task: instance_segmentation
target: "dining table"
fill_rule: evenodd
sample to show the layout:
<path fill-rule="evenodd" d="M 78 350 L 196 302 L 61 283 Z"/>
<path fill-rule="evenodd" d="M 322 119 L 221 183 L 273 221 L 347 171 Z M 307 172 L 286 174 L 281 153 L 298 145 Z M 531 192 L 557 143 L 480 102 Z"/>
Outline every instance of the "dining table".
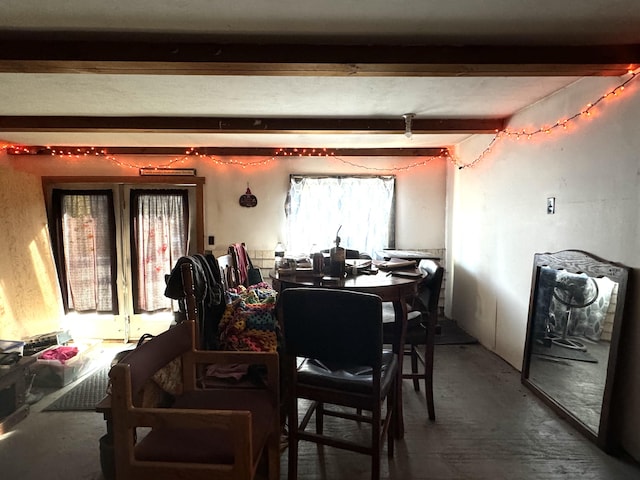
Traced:
<path fill-rule="evenodd" d="M 383 302 L 392 302 L 394 310 L 394 323 L 396 343 L 392 347 L 393 351 L 397 354 L 399 365 L 403 365 L 404 341 L 407 324 L 407 300 L 416 296 L 418 283 L 422 276 L 417 268 L 405 268 L 401 270 L 384 271 L 380 270 L 370 270 L 356 274 L 350 273 L 342 277 L 334 277 L 306 271 L 280 272 L 276 270 L 271 270 L 269 275 L 273 288 L 278 292 L 287 288 L 298 287 L 315 287 L 341 289 L 378 295 Z M 402 398 L 402 381 L 397 381 L 396 412 L 398 420 L 398 437 L 402 437 L 404 433 Z"/>

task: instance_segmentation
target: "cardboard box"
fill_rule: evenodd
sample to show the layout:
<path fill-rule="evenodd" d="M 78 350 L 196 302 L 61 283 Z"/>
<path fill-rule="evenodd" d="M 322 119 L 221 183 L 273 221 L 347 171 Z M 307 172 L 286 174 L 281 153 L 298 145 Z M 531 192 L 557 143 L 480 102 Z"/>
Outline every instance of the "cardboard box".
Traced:
<path fill-rule="evenodd" d="M 78 353 L 73 357 L 63 362 L 55 359 L 47 359 L 41 358 L 46 352 L 61 347 L 61 345 L 55 345 L 48 348 L 37 354 L 37 359 L 32 369 L 35 374 L 34 385 L 41 387 L 63 387 L 76 380 L 89 370 L 90 365 L 97 351 L 98 341 L 90 341 L 92 342 L 72 343 L 65 346 L 78 347 Z"/>

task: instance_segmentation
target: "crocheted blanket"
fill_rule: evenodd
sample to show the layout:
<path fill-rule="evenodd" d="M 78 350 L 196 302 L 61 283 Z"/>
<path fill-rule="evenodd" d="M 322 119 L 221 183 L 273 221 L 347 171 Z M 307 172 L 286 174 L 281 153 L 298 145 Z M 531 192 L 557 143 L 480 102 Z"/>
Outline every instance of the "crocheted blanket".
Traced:
<path fill-rule="evenodd" d="M 278 329 L 275 311 L 277 292 L 264 282 L 249 287 L 239 286 L 237 290 L 228 291 L 230 298 L 219 325 L 219 348 L 223 350 L 276 352 L 278 345 Z"/>

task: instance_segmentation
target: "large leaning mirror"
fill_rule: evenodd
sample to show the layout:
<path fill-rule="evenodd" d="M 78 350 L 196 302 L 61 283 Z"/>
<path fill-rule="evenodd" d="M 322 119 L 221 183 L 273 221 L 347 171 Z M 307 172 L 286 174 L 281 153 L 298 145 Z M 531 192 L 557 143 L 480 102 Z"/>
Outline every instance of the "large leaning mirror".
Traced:
<path fill-rule="evenodd" d="M 522 382 L 536 393 L 552 408 L 605 450 L 612 448 L 612 429 L 610 412 L 618 344 L 625 300 L 629 268 L 602 260 L 580 251 L 567 250 L 561 252 L 535 254 L 527 331 L 522 372 Z"/>

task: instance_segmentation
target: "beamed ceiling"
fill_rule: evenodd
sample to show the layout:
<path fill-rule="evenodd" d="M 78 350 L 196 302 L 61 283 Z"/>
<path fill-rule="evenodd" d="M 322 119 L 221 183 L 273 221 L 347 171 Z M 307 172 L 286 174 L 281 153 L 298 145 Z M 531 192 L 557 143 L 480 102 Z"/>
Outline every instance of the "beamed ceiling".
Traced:
<path fill-rule="evenodd" d="M 517 2 L 504 0 L 440 2 L 421 0 L 395 1 L 252 1 L 246 0 L 107 2 L 68 0 L 62 8 L 49 2 L 5 0 L 0 25 L 0 138 L 6 143 L 31 146 L 30 153 L 49 152 L 44 146 L 104 147 L 113 153 L 177 153 L 193 146 L 206 153 L 271 155 L 278 148 L 328 148 L 346 155 L 431 155 L 458 144 L 474 134 L 491 134 L 502 129 L 512 115 L 578 80 L 601 82 L 603 77 L 622 76 L 640 64 L 640 1 L 611 1 Z M 405 137 L 406 114 L 413 113 L 410 138 Z"/>

